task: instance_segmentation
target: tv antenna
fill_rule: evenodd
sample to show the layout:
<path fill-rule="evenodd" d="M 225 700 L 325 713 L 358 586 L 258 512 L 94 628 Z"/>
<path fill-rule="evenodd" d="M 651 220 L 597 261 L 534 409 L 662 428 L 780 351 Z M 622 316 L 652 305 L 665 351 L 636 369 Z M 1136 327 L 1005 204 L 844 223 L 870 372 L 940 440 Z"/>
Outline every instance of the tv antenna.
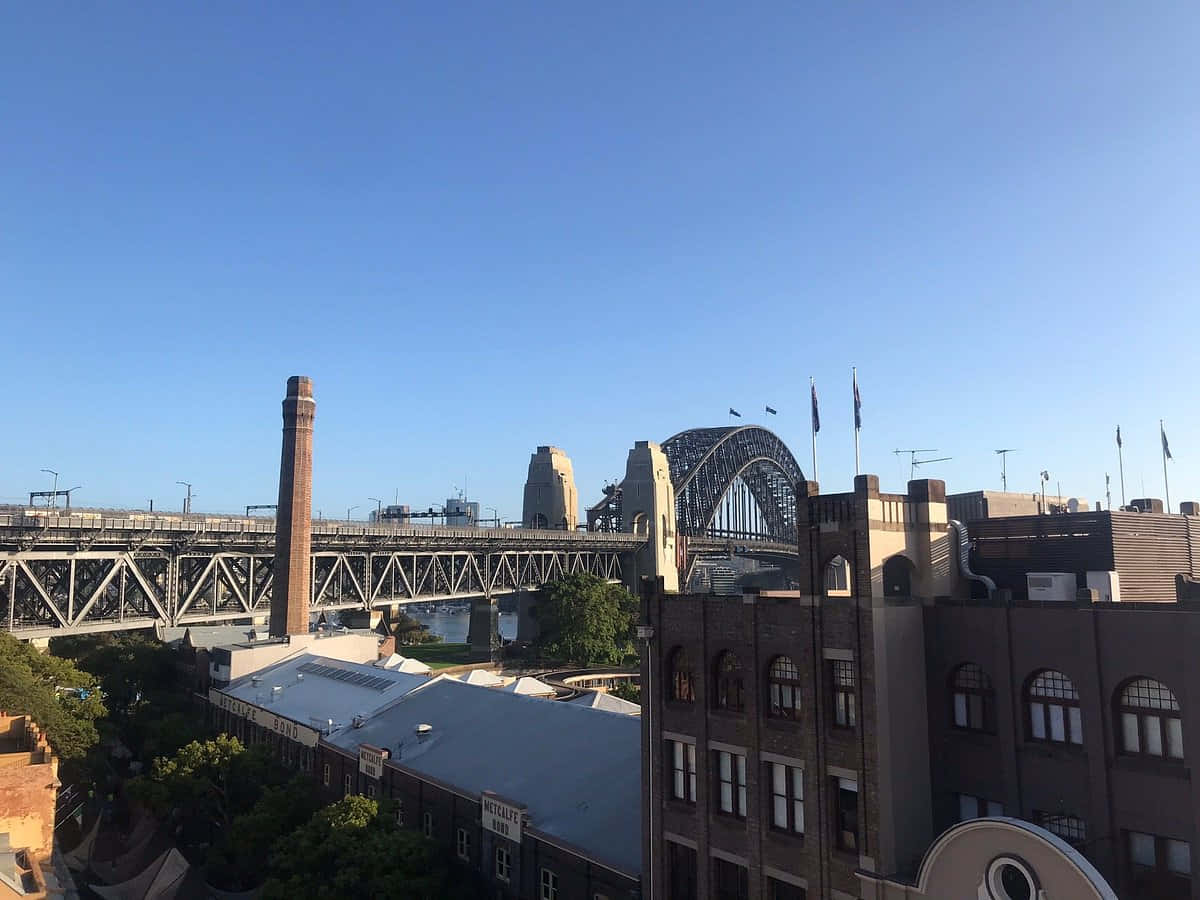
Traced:
<path fill-rule="evenodd" d="M 1007 489 L 1006 462 L 1007 454 L 1011 452 L 1017 452 L 1017 448 L 1006 448 L 1002 449 L 996 449 L 994 452 L 1002 457 L 1002 488 L 1006 493 Z"/>
<path fill-rule="evenodd" d="M 915 477 L 915 470 L 920 466 L 931 463 L 950 460 L 953 457 L 946 457 L 927 459 L 917 459 L 917 454 L 922 453 L 927 453 L 938 452 L 937 448 L 910 448 L 908 449 L 897 449 L 893 451 L 896 455 L 907 453 L 910 455 L 910 481 Z"/>

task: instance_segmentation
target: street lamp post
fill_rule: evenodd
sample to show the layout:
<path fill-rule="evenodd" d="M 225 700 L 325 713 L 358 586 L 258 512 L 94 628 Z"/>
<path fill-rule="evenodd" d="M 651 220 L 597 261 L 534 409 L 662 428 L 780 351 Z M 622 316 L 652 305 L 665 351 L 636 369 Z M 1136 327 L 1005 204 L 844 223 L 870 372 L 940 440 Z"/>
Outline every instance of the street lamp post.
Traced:
<path fill-rule="evenodd" d="M 495 527 L 499 528 L 500 522 L 497 508 L 489 506 L 486 506 L 485 509 L 492 511 L 494 515 L 493 520 L 495 524 Z"/>
<path fill-rule="evenodd" d="M 351 515 L 352 511 L 359 508 L 358 504 L 347 508 L 347 513 L 346 520 L 351 522 Z"/>
<path fill-rule="evenodd" d="M 381 515 L 382 501 L 378 498 L 370 497 L 366 498 L 377 503 L 377 514 L 375 522 L 376 524 L 380 524 L 381 520 Z"/>
<path fill-rule="evenodd" d="M 53 483 L 49 506 L 56 509 L 57 493 L 57 480 L 60 473 L 48 468 L 42 468 L 41 472 L 53 475 Z"/>
<path fill-rule="evenodd" d="M 184 504 L 183 513 L 186 514 L 190 514 L 191 512 L 193 494 L 192 491 L 192 484 L 184 481 L 178 481 L 175 483 L 187 487 L 187 493 Z"/>

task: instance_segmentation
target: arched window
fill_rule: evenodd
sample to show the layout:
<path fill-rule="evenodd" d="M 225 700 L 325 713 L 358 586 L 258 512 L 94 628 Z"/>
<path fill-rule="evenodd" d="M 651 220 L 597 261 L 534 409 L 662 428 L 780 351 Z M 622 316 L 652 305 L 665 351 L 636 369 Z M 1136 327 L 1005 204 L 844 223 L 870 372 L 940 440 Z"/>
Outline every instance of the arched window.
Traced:
<path fill-rule="evenodd" d="M 952 721 L 955 728 L 992 733 L 995 733 L 994 714 L 994 690 L 990 678 L 978 664 L 967 662 L 954 669 L 951 679 L 952 707 Z"/>
<path fill-rule="evenodd" d="M 744 690 L 743 671 L 740 663 L 734 652 L 726 651 L 718 656 L 715 668 L 715 704 L 717 708 L 740 712 L 744 710 Z"/>
<path fill-rule="evenodd" d="M 671 699 L 675 701 L 690 703 L 695 701 L 695 680 L 694 671 L 685 648 L 680 647 L 675 649 L 671 655 L 669 667 L 671 690 Z"/>
<path fill-rule="evenodd" d="M 1182 727 L 1179 704 L 1167 685 L 1149 678 L 1138 678 L 1127 683 L 1119 695 L 1118 708 L 1121 724 L 1120 750 L 1124 753 L 1183 760 Z"/>
<path fill-rule="evenodd" d="M 1031 679 L 1027 691 L 1026 702 L 1029 718 L 1029 736 L 1031 740 L 1082 745 L 1082 726 L 1078 692 L 1069 678 L 1061 672 L 1054 670 L 1042 670 Z"/>
<path fill-rule="evenodd" d="M 824 583 L 825 591 L 828 596 L 850 596 L 850 566 L 846 559 L 839 555 L 830 560 L 826 565 L 825 570 Z"/>
<path fill-rule="evenodd" d="M 801 704 L 799 672 L 793 661 L 787 656 L 778 656 L 771 662 L 768 672 L 769 706 L 769 715 L 774 717 L 796 719 L 800 718 Z"/>

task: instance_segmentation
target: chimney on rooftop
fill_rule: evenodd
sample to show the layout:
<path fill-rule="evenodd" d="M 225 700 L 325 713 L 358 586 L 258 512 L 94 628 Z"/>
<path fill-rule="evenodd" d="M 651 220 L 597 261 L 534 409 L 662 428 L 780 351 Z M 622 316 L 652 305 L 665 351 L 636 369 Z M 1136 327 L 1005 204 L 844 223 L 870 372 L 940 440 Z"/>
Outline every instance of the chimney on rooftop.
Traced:
<path fill-rule="evenodd" d="M 283 432 L 276 525 L 276 544 L 269 633 L 275 637 L 308 633 L 309 599 L 311 564 L 312 444 L 315 409 L 311 379 L 305 376 L 292 376 L 287 383 L 287 392 L 283 404 Z"/>

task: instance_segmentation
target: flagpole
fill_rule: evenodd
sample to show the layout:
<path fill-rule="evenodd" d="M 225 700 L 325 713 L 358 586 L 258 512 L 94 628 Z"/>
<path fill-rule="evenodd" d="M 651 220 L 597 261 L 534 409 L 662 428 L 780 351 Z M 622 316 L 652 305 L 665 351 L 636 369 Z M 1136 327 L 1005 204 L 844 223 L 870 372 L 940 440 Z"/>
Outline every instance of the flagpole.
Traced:
<path fill-rule="evenodd" d="M 1165 432 L 1162 419 L 1160 419 L 1160 439 L 1164 477 L 1164 485 L 1166 501 L 1166 512 L 1171 513 L 1167 463 L 1167 448 L 1165 436 Z"/>
<path fill-rule="evenodd" d="M 1118 428 L 1118 445 L 1119 469 L 1121 492 L 1121 505 L 1123 509 L 1126 505 L 1126 497 L 1123 467 L 1123 455 L 1122 444 L 1119 438 L 1119 425 Z"/>
<path fill-rule="evenodd" d="M 817 461 L 817 450 L 816 423 L 810 413 L 810 427 L 812 438 L 813 481 L 820 483 L 819 479 Z M 810 375 L 810 395 L 815 396 L 815 379 Z"/>
<path fill-rule="evenodd" d="M 854 430 L 855 448 L 855 470 L 856 478 L 860 473 L 860 434 L 858 404 L 858 395 L 856 375 L 856 367 L 852 367 L 852 380 L 854 392 L 854 400 L 855 426 Z"/>

